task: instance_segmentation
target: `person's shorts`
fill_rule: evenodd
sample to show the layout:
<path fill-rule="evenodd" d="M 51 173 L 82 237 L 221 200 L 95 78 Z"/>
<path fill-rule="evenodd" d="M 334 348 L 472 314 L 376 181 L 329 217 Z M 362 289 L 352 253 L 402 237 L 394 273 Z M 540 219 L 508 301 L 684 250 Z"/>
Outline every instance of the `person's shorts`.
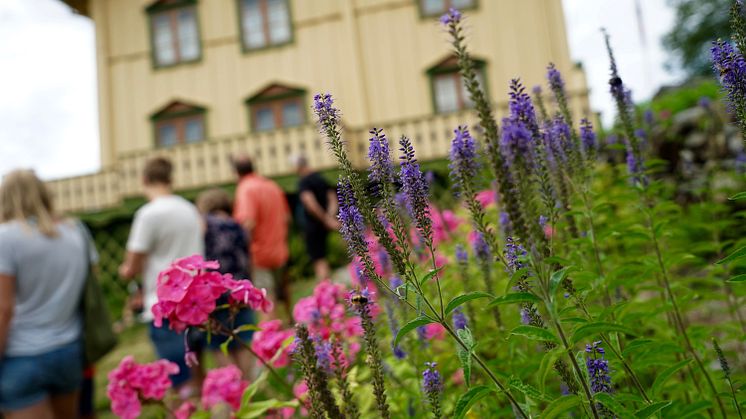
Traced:
<path fill-rule="evenodd" d="M 312 262 L 326 258 L 327 254 L 327 244 L 328 230 L 322 227 L 318 228 L 310 228 L 305 231 L 304 235 L 306 250 Z"/>
<path fill-rule="evenodd" d="M 248 309 L 242 309 L 231 319 L 229 310 L 225 309 L 221 309 L 213 312 L 212 316 L 217 320 L 225 327 L 229 329 L 234 330 L 240 326 L 245 325 L 255 324 L 254 314 L 252 310 Z M 228 336 L 221 334 L 213 334 L 207 337 L 205 333 L 205 339 L 204 346 L 211 350 L 220 350 L 221 345 L 228 340 Z M 248 330 L 237 333 L 243 343 L 250 344 L 254 331 Z M 228 346 L 229 350 L 234 350 L 243 346 L 239 341 L 234 340 Z M 217 305 L 219 306 L 228 302 L 227 297 L 222 297 L 217 301 Z"/>
<path fill-rule="evenodd" d="M 42 354 L 27 356 L 6 356 L 0 360 L 0 410 L 11 411 L 27 408 L 50 397 L 68 394 L 77 391 L 81 385 L 83 368 L 83 360 L 82 345 L 80 341 L 76 341 Z"/>
<path fill-rule="evenodd" d="M 179 333 L 169 329 L 167 320 L 164 320 L 161 328 L 155 327 L 151 321 L 149 331 L 151 340 L 160 359 L 165 359 L 178 365 L 179 369 L 179 373 L 169 376 L 174 387 L 178 387 L 187 382 L 191 377 L 191 370 L 186 364 L 185 358 L 186 350 L 185 332 Z M 187 335 L 191 341 L 200 337 L 197 333 L 191 332 Z M 190 341 L 189 343 L 190 348 L 195 347 Z"/>

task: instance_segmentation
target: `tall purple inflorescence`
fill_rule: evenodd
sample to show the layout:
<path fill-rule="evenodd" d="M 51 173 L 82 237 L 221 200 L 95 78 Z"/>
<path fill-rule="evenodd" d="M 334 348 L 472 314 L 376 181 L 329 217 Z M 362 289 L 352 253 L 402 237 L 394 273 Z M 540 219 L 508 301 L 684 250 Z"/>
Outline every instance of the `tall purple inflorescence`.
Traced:
<path fill-rule="evenodd" d="M 371 182 L 376 183 L 392 183 L 394 180 L 394 168 L 391 159 L 389 143 L 382 129 L 374 128 L 368 132 L 373 136 L 369 140 L 369 148 L 368 157 L 370 162 L 369 173 L 368 177 Z"/>
<path fill-rule="evenodd" d="M 347 243 L 351 254 L 360 254 L 359 251 L 367 252 L 367 242 L 364 236 L 365 226 L 363 217 L 358 207 L 349 179 L 341 177 L 338 184 L 338 189 L 339 211 L 338 218 L 341 224 L 340 233 Z"/>
<path fill-rule="evenodd" d="M 532 142 L 532 134 L 528 126 L 522 120 L 510 118 L 504 118 L 503 123 L 501 141 L 501 149 L 506 158 L 507 164 L 519 170 L 524 168 L 515 167 L 516 159 L 521 159 L 527 163 L 533 160 L 532 155 L 533 151 Z"/>
<path fill-rule="evenodd" d="M 525 88 L 522 84 L 519 79 L 512 79 L 509 88 L 509 105 L 510 119 L 518 120 L 524 123 L 529 130 L 533 133 L 538 130 L 538 127 L 535 110 L 530 96 L 525 92 Z"/>
<path fill-rule="evenodd" d="M 464 329 L 468 326 L 468 322 L 466 314 L 465 315 L 460 307 L 455 310 L 454 311 L 452 316 L 454 328 L 457 330 Z"/>
<path fill-rule="evenodd" d="M 477 160 L 477 144 L 471 136 L 467 126 L 459 126 L 454 132 L 455 135 L 452 141 L 449 158 L 450 158 L 449 168 L 454 182 L 458 187 L 464 187 L 464 183 L 475 177 L 479 168 Z"/>
<path fill-rule="evenodd" d="M 451 8 L 439 18 L 440 22 L 445 26 L 447 26 L 451 24 L 455 24 L 460 22 L 462 18 L 462 15 L 457 9 Z"/>
<path fill-rule="evenodd" d="M 554 64 L 555 63 L 550 63 L 547 69 L 547 78 L 550 87 L 554 93 L 559 91 L 564 93 L 565 85 L 564 81 L 562 78 L 561 74 Z"/>
<path fill-rule="evenodd" d="M 468 263 L 468 253 L 466 249 L 460 244 L 459 243 L 456 247 L 455 252 L 455 256 L 457 261 L 460 265 L 464 265 Z"/>
<path fill-rule="evenodd" d="M 319 122 L 322 126 L 333 125 L 337 124 L 339 121 L 339 111 L 333 105 L 333 98 L 328 92 L 323 94 L 318 94 L 314 96 L 314 103 L 313 108 L 318 118 Z"/>
<path fill-rule="evenodd" d="M 506 243 L 504 247 L 504 253 L 505 259 L 507 263 L 507 267 L 510 273 L 514 273 L 519 270 L 526 266 L 523 261 L 519 260 L 527 255 L 526 251 L 521 244 L 517 243 L 511 236 L 506 239 Z"/>
<path fill-rule="evenodd" d="M 400 140 L 400 148 L 402 155 L 400 158 L 400 179 L 405 198 L 407 209 L 424 241 L 425 245 L 429 247 L 432 243 L 432 222 L 430 217 L 428 201 L 428 188 L 423 174 L 416 159 L 414 149 L 411 144 L 410 140 L 406 137 L 402 136 Z"/>
<path fill-rule="evenodd" d="M 588 119 L 584 118 L 580 122 L 580 135 L 581 141 L 586 158 L 592 158 L 595 154 L 596 149 L 597 145 L 596 136 L 591 123 Z"/>
<path fill-rule="evenodd" d="M 594 394 L 600 392 L 611 393 L 611 378 L 609 374 L 608 361 L 604 358 L 605 353 L 604 348 L 600 346 L 601 342 L 597 341 L 586 345 L 585 353 L 587 353 L 586 364 L 590 381 L 591 390 Z"/>
<path fill-rule="evenodd" d="M 479 260 L 484 263 L 489 263 L 491 259 L 491 254 L 489 246 L 484 237 L 481 233 L 475 232 L 474 238 L 472 242 L 472 246 L 474 251 L 475 257 Z"/>
<path fill-rule="evenodd" d="M 425 362 L 426 368 L 422 374 L 422 389 L 430 405 L 432 411 L 435 418 L 440 418 L 441 416 L 440 400 L 443 389 L 443 381 L 441 376 L 437 369 L 437 362 Z"/>
<path fill-rule="evenodd" d="M 736 115 L 740 123 L 743 132 L 746 133 L 746 59 L 744 58 L 743 51 L 739 51 L 731 44 L 721 40 L 714 42 L 710 50 L 714 68 L 724 90 L 727 94 L 729 107 Z"/>

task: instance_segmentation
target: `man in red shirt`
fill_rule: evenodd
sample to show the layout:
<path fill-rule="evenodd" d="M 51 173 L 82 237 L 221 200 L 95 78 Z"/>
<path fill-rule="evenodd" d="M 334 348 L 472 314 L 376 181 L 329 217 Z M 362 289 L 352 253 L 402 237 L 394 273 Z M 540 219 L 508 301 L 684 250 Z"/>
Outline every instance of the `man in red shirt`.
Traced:
<path fill-rule="evenodd" d="M 290 216 L 289 207 L 283 190 L 274 182 L 254 172 L 253 164 L 249 156 L 238 156 L 233 159 L 234 167 L 239 178 L 235 197 L 233 218 L 245 229 L 250 240 L 250 256 L 252 268 L 252 277 L 254 284 L 258 287 L 267 289 L 268 294 L 273 301 L 277 303 L 276 297 L 282 271 L 289 258 L 287 239 Z"/>

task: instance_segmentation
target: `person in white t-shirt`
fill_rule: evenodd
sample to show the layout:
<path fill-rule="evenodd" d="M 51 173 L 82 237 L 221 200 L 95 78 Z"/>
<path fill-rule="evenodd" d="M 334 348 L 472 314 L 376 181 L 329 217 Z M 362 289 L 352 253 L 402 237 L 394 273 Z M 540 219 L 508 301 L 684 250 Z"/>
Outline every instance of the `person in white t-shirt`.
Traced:
<path fill-rule="evenodd" d="M 170 376 L 174 387 L 182 396 L 188 396 L 199 388 L 200 370 L 190 370 L 185 361 L 186 350 L 184 333 L 178 333 L 169 329 L 167 320 L 160 329 L 153 325 L 152 307 L 157 303 L 156 285 L 159 273 L 167 268 L 174 260 L 196 254 L 203 255 L 204 251 L 202 218 L 194 205 L 182 197 L 173 194 L 171 183 L 172 164 L 164 158 L 154 158 L 146 163 L 143 180 L 144 192 L 149 202 L 140 208 L 135 214 L 128 241 L 125 260 L 119 269 L 120 276 L 128 280 L 141 273 L 144 292 L 143 319 L 150 322 L 150 337 L 160 358 L 166 359 L 179 365 L 179 374 Z"/>

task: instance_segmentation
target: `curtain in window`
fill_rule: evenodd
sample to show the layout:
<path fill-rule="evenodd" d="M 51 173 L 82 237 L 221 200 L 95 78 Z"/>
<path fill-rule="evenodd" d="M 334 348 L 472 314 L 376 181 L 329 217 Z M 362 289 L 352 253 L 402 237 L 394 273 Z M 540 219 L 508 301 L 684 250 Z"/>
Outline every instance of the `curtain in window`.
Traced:
<path fill-rule="evenodd" d="M 255 111 L 255 125 L 256 123 L 255 131 L 264 131 L 271 130 L 275 128 L 275 124 L 274 113 L 271 108 L 265 107 L 264 108 L 260 108 Z"/>
<path fill-rule="evenodd" d="M 422 10 L 423 14 L 428 15 L 433 15 L 443 13 L 446 7 L 445 0 L 421 0 Z"/>
<path fill-rule="evenodd" d="M 189 61 L 197 59 L 200 53 L 199 38 L 195 9 L 190 7 L 178 11 L 178 32 L 180 51 L 180 55 L 181 61 Z"/>
<path fill-rule="evenodd" d="M 185 143 L 191 143 L 198 142 L 204 139 L 204 130 L 202 117 L 197 118 L 193 118 L 186 121 L 185 128 Z"/>
<path fill-rule="evenodd" d="M 260 0 L 242 0 L 242 16 L 243 40 L 245 48 L 259 48 L 265 46 L 267 42 L 265 38 L 263 16 L 261 12 Z"/>
<path fill-rule="evenodd" d="M 457 85 L 457 80 L 461 81 L 460 78 L 456 78 L 452 75 L 437 76 L 434 80 L 434 85 L 436 106 L 437 112 L 451 112 L 459 109 L 458 90 L 461 87 Z"/>
<path fill-rule="evenodd" d="M 164 123 L 159 126 L 157 130 L 157 137 L 158 145 L 162 147 L 169 147 L 174 145 L 178 143 L 177 135 L 177 131 L 175 125 L 170 123 Z"/>
<path fill-rule="evenodd" d="M 156 61 L 158 65 L 166 65 L 173 64 L 176 60 L 176 52 L 174 48 L 174 41 L 171 26 L 171 20 L 169 14 L 159 14 L 154 16 L 153 17 L 153 22 L 154 44 Z"/>
<path fill-rule="evenodd" d="M 288 8 L 286 0 L 267 0 L 267 5 L 268 23 L 270 40 L 272 44 L 277 44 L 287 42 L 290 40 L 291 35 Z"/>
<path fill-rule="evenodd" d="M 283 104 L 282 109 L 282 118 L 284 127 L 288 127 L 297 126 L 303 124 L 303 115 L 300 104 L 294 101 Z"/>

